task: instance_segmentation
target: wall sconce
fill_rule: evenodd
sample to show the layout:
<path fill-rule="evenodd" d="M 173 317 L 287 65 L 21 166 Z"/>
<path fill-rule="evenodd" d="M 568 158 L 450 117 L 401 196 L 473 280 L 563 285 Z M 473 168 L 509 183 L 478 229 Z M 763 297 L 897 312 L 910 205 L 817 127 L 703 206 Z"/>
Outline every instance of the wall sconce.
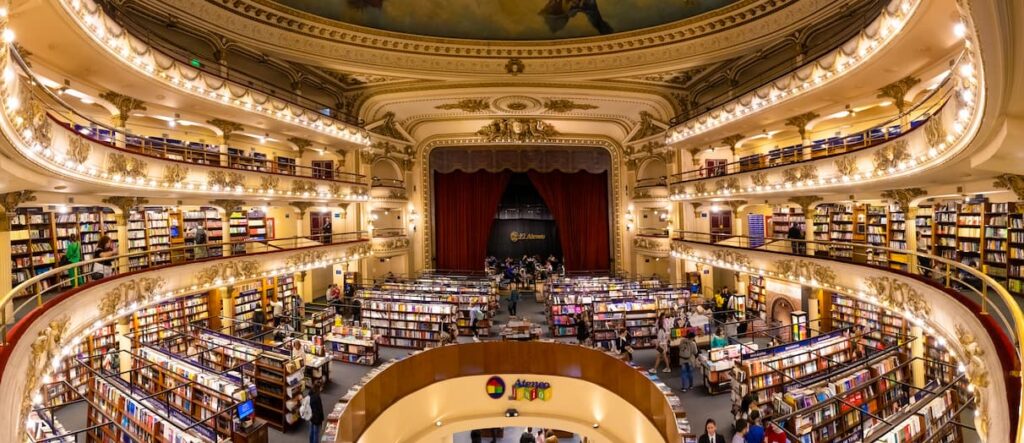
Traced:
<path fill-rule="evenodd" d="M 625 216 L 626 222 L 626 227 L 627 231 L 631 231 L 633 227 L 634 216 L 633 213 L 633 206 L 632 204 L 628 206 Z"/>
<path fill-rule="evenodd" d="M 417 231 L 416 230 L 416 214 L 415 210 L 411 209 L 409 210 L 409 214 L 407 217 L 409 224 L 409 229 L 413 232 Z"/>

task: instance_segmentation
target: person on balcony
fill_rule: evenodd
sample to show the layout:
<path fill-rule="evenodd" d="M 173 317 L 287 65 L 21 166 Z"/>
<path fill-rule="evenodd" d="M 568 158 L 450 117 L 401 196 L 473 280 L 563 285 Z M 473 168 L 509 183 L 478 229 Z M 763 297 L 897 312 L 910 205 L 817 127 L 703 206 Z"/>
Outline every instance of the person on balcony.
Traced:
<path fill-rule="evenodd" d="M 803 241 L 806 239 L 803 231 L 797 223 L 792 223 L 787 233 L 787 237 L 790 241 L 791 249 L 792 253 L 801 255 L 805 254 L 806 249 L 806 245 Z"/>
<path fill-rule="evenodd" d="M 81 246 L 77 233 L 71 233 L 68 237 L 68 242 L 62 262 L 65 265 L 78 263 L 82 261 Z M 85 283 L 85 277 L 76 266 L 68 270 L 68 277 L 73 287 L 76 287 Z"/>
<path fill-rule="evenodd" d="M 97 258 L 109 258 L 105 260 L 98 261 L 93 267 L 93 280 L 107 277 L 113 274 L 113 264 L 114 260 L 110 258 L 116 255 L 116 252 L 111 239 L 108 235 L 104 235 L 99 239 L 96 251 Z"/>

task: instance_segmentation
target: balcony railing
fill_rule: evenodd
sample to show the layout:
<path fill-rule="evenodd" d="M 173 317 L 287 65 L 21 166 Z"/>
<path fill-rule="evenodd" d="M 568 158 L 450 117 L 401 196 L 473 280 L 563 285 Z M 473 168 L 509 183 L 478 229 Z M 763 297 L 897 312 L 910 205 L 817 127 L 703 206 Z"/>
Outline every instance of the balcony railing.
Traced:
<path fill-rule="evenodd" d="M 188 263 L 233 257 L 225 251 L 245 251 L 245 255 L 336 244 L 352 243 L 370 240 L 366 232 L 358 231 L 326 235 L 300 236 L 276 239 L 215 242 L 198 245 L 185 245 L 92 259 L 58 267 L 30 278 L 17 285 L 0 299 L 0 307 L 13 303 L 13 310 L 0 309 L 0 346 L 7 346 L 9 327 L 61 293 L 73 288 L 105 281 L 118 275 L 136 271 L 138 263 L 167 263 L 144 268 L 151 270 Z M 213 254 L 216 249 L 224 255 L 218 257 Z"/>
<path fill-rule="evenodd" d="M 372 177 L 371 184 L 372 188 L 386 188 L 405 189 L 405 185 L 404 181 L 396 179 L 384 178 L 376 177 Z"/>
<path fill-rule="evenodd" d="M 672 175 L 669 181 L 671 186 L 692 181 L 780 167 L 852 153 L 884 144 L 906 135 L 925 124 L 932 115 L 940 110 L 952 95 L 954 90 L 953 75 L 948 75 L 928 96 L 906 111 L 873 127 L 853 134 L 822 139 L 812 141 L 809 145 L 797 144 L 772 150 L 767 153 L 744 156 L 733 162 L 688 170 Z"/>
<path fill-rule="evenodd" d="M 372 238 L 386 238 L 403 237 L 407 234 L 405 228 L 375 228 L 372 232 Z"/>
<path fill-rule="evenodd" d="M 992 317 L 992 328 L 999 328 L 995 333 L 1004 335 L 1013 348 L 1010 358 L 1016 385 L 1008 386 L 1009 398 L 1024 399 L 1024 390 L 1020 381 L 1021 359 L 1024 354 L 1024 315 L 1019 304 L 1007 290 L 993 278 L 976 268 L 956 261 L 921 252 L 847 242 L 754 237 L 687 231 L 674 231 L 673 241 L 696 243 L 777 253 L 809 258 L 848 262 L 909 276 L 956 293 L 969 303 L 962 303 L 979 318 Z M 888 265 L 890 256 L 903 256 L 907 265 L 905 270 L 892 269 Z M 830 251 L 849 250 L 852 258 L 848 260 L 833 257 Z M 1020 404 L 1008 404 L 1012 421 L 1020 412 Z M 1021 430 L 1019 426 L 1012 429 L 1016 436 L 1015 441 L 1022 441 Z M 861 260 L 856 257 L 869 257 L 869 252 L 876 260 Z M 1001 343 L 993 336 L 993 343 Z"/>

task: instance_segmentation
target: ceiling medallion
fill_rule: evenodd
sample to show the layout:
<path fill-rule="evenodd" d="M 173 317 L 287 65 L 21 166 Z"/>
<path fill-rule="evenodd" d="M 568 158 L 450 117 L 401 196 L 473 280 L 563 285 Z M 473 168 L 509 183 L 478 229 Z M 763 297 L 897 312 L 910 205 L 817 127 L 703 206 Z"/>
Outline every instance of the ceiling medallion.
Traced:
<path fill-rule="evenodd" d="M 539 100 L 525 96 L 505 96 L 493 100 L 491 103 L 492 108 L 500 112 L 521 113 L 540 113 L 544 108 L 543 103 Z"/>

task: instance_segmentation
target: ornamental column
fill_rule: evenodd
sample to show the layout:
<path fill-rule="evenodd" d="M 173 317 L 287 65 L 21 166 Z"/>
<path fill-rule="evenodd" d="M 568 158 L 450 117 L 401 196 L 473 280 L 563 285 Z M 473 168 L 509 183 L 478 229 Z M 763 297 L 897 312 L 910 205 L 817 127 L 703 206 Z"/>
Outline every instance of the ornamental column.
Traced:
<path fill-rule="evenodd" d="M 240 200 L 218 199 L 209 201 L 211 205 L 222 209 L 222 212 L 220 212 L 222 225 L 222 241 L 226 243 L 221 246 L 222 250 L 222 257 L 233 255 L 234 248 L 232 244 L 226 244 L 231 241 L 230 226 L 230 216 L 233 211 L 241 211 L 246 202 Z M 242 238 L 248 238 L 246 233 Z"/>
<path fill-rule="evenodd" d="M 800 135 L 802 146 L 807 147 L 812 144 L 807 134 L 807 127 L 810 122 L 820 117 L 819 114 L 812 112 L 808 112 L 791 117 L 785 121 L 785 125 L 795 127 Z"/>
<path fill-rule="evenodd" d="M 818 245 L 813 243 L 814 239 L 813 220 L 814 216 L 813 213 L 816 203 L 823 200 L 821 197 L 812 195 L 810 196 L 801 196 L 791 197 L 788 201 L 799 206 L 805 219 L 804 238 L 808 243 L 805 243 L 804 254 L 813 256 Z"/>
<path fill-rule="evenodd" d="M 315 203 L 303 201 L 297 201 L 288 203 L 299 212 L 299 216 L 296 221 L 297 224 L 296 229 L 297 236 L 302 237 L 311 235 L 309 228 L 310 224 L 306 219 L 307 214 L 309 209 L 314 206 Z"/>
<path fill-rule="evenodd" d="M 144 111 L 147 109 L 144 102 L 138 99 L 112 91 L 107 91 L 100 94 L 100 98 L 104 99 L 114 105 L 118 109 L 118 114 L 113 117 L 113 121 L 117 134 L 113 135 L 115 147 L 125 148 L 126 144 L 126 139 L 127 129 L 126 124 L 130 117 L 132 111 Z"/>
<path fill-rule="evenodd" d="M 906 188 L 882 191 L 881 196 L 886 199 L 899 206 L 905 217 L 905 223 L 904 238 L 906 239 L 907 249 L 910 253 L 906 254 L 908 259 L 907 263 L 909 272 L 914 273 L 918 273 L 917 268 L 918 260 L 915 254 L 917 250 L 916 225 L 916 216 L 918 208 L 915 206 L 911 207 L 911 201 L 920 197 L 927 195 L 927 191 L 920 188 Z"/>
<path fill-rule="evenodd" d="M 228 153 L 228 143 L 232 134 L 240 131 L 244 129 L 242 125 L 236 122 L 220 119 L 207 120 L 207 123 L 217 128 L 221 131 L 221 139 L 222 143 L 218 146 L 220 154 L 220 166 L 228 166 L 231 164 Z"/>
<path fill-rule="evenodd" d="M 921 82 L 921 78 L 907 76 L 899 80 L 883 87 L 878 90 L 877 98 L 888 98 L 896 108 L 900 117 L 900 125 L 906 127 L 909 121 L 909 116 L 905 115 L 907 108 L 906 96 L 912 88 Z"/>

